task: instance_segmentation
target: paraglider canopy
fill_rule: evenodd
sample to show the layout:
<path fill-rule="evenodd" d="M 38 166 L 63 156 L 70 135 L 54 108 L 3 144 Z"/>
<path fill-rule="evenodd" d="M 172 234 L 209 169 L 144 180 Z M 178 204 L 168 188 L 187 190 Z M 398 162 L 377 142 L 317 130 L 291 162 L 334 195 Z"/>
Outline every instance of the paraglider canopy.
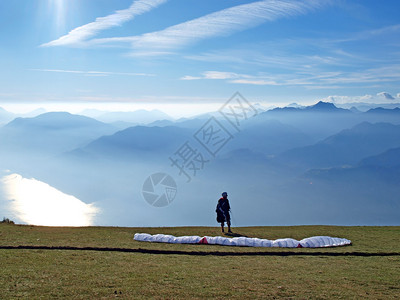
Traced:
<path fill-rule="evenodd" d="M 134 240 L 138 241 L 157 242 L 181 244 L 211 244 L 229 246 L 267 247 L 301 248 L 311 248 L 330 247 L 350 245 L 351 241 L 347 239 L 325 236 L 316 236 L 303 239 L 299 241 L 294 239 L 288 238 L 273 240 L 255 238 L 241 237 L 229 238 L 218 236 L 215 237 L 207 236 L 202 237 L 198 236 L 185 236 L 177 237 L 170 235 L 159 234 L 153 235 L 142 233 L 135 233 Z"/>

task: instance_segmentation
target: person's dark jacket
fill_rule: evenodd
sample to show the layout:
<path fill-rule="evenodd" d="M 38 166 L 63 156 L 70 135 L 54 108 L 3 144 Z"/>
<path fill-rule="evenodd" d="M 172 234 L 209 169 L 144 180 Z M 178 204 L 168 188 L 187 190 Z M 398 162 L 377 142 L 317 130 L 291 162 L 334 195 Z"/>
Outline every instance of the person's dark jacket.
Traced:
<path fill-rule="evenodd" d="M 217 208 L 216 206 L 217 218 L 217 222 L 222 223 L 220 222 L 228 221 L 230 220 L 230 216 L 229 212 L 230 208 L 229 200 L 228 199 L 220 198 L 218 201 Z"/>

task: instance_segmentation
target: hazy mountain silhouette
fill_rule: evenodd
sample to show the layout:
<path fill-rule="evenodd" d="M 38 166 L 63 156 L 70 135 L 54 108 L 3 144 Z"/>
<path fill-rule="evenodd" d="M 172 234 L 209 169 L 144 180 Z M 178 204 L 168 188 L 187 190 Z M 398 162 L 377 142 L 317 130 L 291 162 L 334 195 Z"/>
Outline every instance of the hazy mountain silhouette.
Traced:
<path fill-rule="evenodd" d="M 164 155 L 172 155 L 193 133 L 190 129 L 169 126 L 165 127 L 157 127 L 135 126 L 117 132 L 112 135 L 100 137 L 81 149 L 76 149 L 71 154 L 77 156 L 108 157 L 109 159 L 120 160 L 126 159 L 133 160 L 143 160 L 145 157 L 151 160 L 165 159 Z"/>
<path fill-rule="evenodd" d="M 378 108 L 374 108 L 367 111 L 366 114 L 379 114 L 394 115 L 392 114 L 400 115 L 400 108 L 396 107 L 397 108 L 390 109 L 379 107 Z"/>
<path fill-rule="evenodd" d="M 12 121 L 0 129 L 0 139 L 2 142 L 2 147 L 1 152 L 22 153 L 33 154 L 43 156 L 65 152 L 86 144 L 92 140 L 104 135 L 113 133 L 117 130 L 112 126 L 87 117 L 72 114 L 65 112 L 53 112 L 43 114 L 33 118 L 17 118 Z"/>
<path fill-rule="evenodd" d="M 152 153 L 157 153 L 176 150 L 172 147 L 177 147 L 179 143 L 183 143 L 198 130 L 204 125 L 207 119 L 202 119 L 195 118 L 173 123 L 175 126 L 135 126 L 122 130 L 111 136 L 102 137 L 91 143 L 83 149 L 80 155 L 91 153 L 98 155 L 108 153 L 119 153 L 128 155 L 140 151 L 144 155 L 148 156 Z M 272 155 L 297 146 L 301 146 L 309 144 L 312 140 L 305 134 L 290 125 L 286 125 L 274 120 L 261 120 L 261 122 L 249 122 L 239 134 L 232 131 L 233 139 L 224 147 L 222 152 L 231 151 L 237 149 L 247 149 L 267 155 Z M 221 120 L 220 124 L 224 124 L 227 127 L 226 121 Z"/>
<path fill-rule="evenodd" d="M 333 103 L 320 101 L 319 102 L 313 105 L 308 106 L 304 106 L 292 105 L 281 108 L 276 108 L 269 111 L 266 113 L 273 113 L 292 112 L 302 113 L 313 112 L 337 113 L 351 113 L 348 109 L 344 109 L 336 107 Z"/>
<path fill-rule="evenodd" d="M 0 108 L 0 126 L 5 124 L 9 122 L 15 118 L 16 116 L 16 115 L 8 111 L 1 107 Z"/>
<path fill-rule="evenodd" d="M 250 119 L 245 125 L 242 131 L 234 135 L 234 139 L 226 146 L 228 150 L 234 149 L 247 148 L 257 152 L 261 152 L 267 155 L 275 155 L 292 148 L 308 145 L 312 143 L 313 139 L 309 136 L 293 126 L 284 124 L 276 120 L 263 120 L 259 121 Z"/>
<path fill-rule="evenodd" d="M 172 126 L 176 126 L 177 122 L 176 121 L 166 120 L 159 120 L 152 122 L 146 125 L 149 126 L 155 126 L 159 127 Z"/>
<path fill-rule="evenodd" d="M 208 118 L 207 119 L 199 118 L 193 118 L 187 119 L 186 118 L 175 121 L 164 120 L 156 121 L 148 125 L 149 126 L 162 127 L 171 126 L 183 128 L 189 128 L 193 130 L 194 131 L 200 128 L 204 125 Z"/>
<path fill-rule="evenodd" d="M 374 103 L 356 102 L 352 102 L 350 103 L 336 104 L 337 107 L 348 109 L 352 107 L 356 107 L 359 110 L 365 112 L 371 109 L 382 107 L 381 108 L 389 109 L 393 109 L 399 107 L 400 107 L 400 103 L 384 103 L 378 104 Z"/>
<path fill-rule="evenodd" d="M 365 121 L 376 123 L 377 122 L 385 122 L 395 124 L 400 124 L 400 108 L 395 108 L 391 109 L 379 107 L 377 107 L 369 110 L 361 115 Z"/>
<path fill-rule="evenodd" d="M 324 168 L 349 164 L 350 165 L 354 164 L 366 157 L 380 153 L 388 149 L 400 146 L 400 126 L 387 123 L 379 123 L 373 124 L 365 122 L 350 129 L 344 130 L 313 145 L 289 150 L 278 157 L 280 162 L 290 165 L 296 165 L 305 168 Z"/>
<path fill-rule="evenodd" d="M 218 113 L 206 113 L 187 118 L 180 118 L 176 120 L 158 120 L 147 125 L 150 126 L 157 126 L 161 127 L 168 126 L 174 126 L 184 128 L 190 128 L 194 130 L 194 131 L 202 127 L 210 117 L 214 117 L 221 120 L 222 116 Z"/>
<path fill-rule="evenodd" d="M 371 122 L 386 122 L 396 124 L 400 124 L 400 108 L 388 109 L 379 107 L 377 108 L 371 109 L 366 112 L 362 114 L 364 118 L 364 120 Z"/>
<path fill-rule="evenodd" d="M 314 105 L 300 108 L 294 107 L 290 107 L 278 108 L 262 113 L 255 117 L 257 119 L 274 119 L 279 121 L 284 124 L 290 125 L 301 131 L 314 139 L 314 142 L 327 137 L 340 131 L 355 125 L 361 122 L 360 120 L 356 118 L 354 113 L 346 109 L 337 108 L 334 104 L 321 101 Z"/>
<path fill-rule="evenodd" d="M 47 112 L 46 109 L 42 108 L 38 108 L 34 110 L 27 113 L 21 114 L 17 116 L 19 117 L 28 118 L 32 118 L 38 116 L 42 114 L 45 114 Z"/>
<path fill-rule="evenodd" d="M 361 111 L 357 108 L 358 107 L 352 106 L 353 107 L 349 108 L 350 111 L 354 113 L 360 114 L 363 112 Z"/>
<path fill-rule="evenodd" d="M 397 195 L 400 191 L 400 147 L 391 149 L 379 154 L 365 158 L 353 166 L 329 168 L 327 169 L 313 169 L 306 172 L 304 176 L 322 182 L 329 183 L 329 185 L 341 185 L 343 190 L 351 191 L 352 195 L 370 193 L 370 195 L 364 195 L 365 204 L 370 201 L 371 196 L 374 194 L 376 200 L 382 203 L 395 201 L 397 207 L 399 204 Z M 349 206 L 352 200 L 349 196 Z"/>
<path fill-rule="evenodd" d="M 108 123 L 121 122 L 121 121 L 130 123 L 138 125 L 148 124 L 158 120 L 172 120 L 173 118 L 167 114 L 161 111 L 157 110 L 150 110 L 152 111 L 144 110 L 137 110 L 130 112 L 107 112 L 96 117 L 97 120 Z"/>
<path fill-rule="evenodd" d="M 215 225 L 214 207 L 222 190 L 227 190 L 230 195 L 235 225 L 343 224 L 350 225 L 397 224 L 400 217 L 398 197 L 400 190 L 400 126 L 381 122 L 388 119 L 396 125 L 399 119 L 397 111 L 377 110 L 365 113 L 341 109 L 330 103 L 321 102 L 309 107 L 294 107 L 267 111 L 243 122 L 238 132 L 224 119 L 218 119 L 234 137 L 214 158 L 205 157 L 209 160 L 197 174 L 190 173 L 193 177 L 190 185 L 177 167 L 172 167 L 169 158 L 187 141 L 195 148 L 204 151 L 193 136 L 213 114 L 209 114 L 173 121 L 157 121 L 147 126 L 133 126 L 119 131 L 115 127 L 91 118 L 63 113 L 48 113 L 32 118 L 19 118 L 0 128 L 0 161 L 2 168 L 21 174 L 26 178 L 36 178 L 88 203 L 95 202 L 103 211 L 99 225 L 140 226 Z M 155 209 L 146 203 L 141 194 L 144 180 L 154 172 L 166 172 L 174 178 L 178 185 L 178 195 L 171 206 L 161 209 Z M 20 163 L 20 168 L 10 165 L 10 161 Z M 120 121 L 121 126 L 130 126 L 129 122 Z M 377 119 L 378 123 L 362 122 Z"/>
<path fill-rule="evenodd" d="M 13 113 L 8 111 L 3 108 L 0 107 L 0 126 L 5 125 L 13 120 L 18 117 L 29 118 L 35 117 L 41 114 L 46 113 L 46 110 L 42 108 L 39 108 L 29 112 L 20 114 Z"/>
<path fill-rule="evenodd" d="M 285 107 L 301 108 L 305 108 L 306 106 L 298 104 L 299 103 L 292 102 L 294 103 L 291 103 Z"/>
<path fill-rule="evenodd" d="M 305 107 L 303 110 L 307 112 L 317 112 L 336 113 L 350 113 L 352 112 L 346 109 L 336 107 L 333 103 L 325 102 L 321 101 L 317 103 L 317 104 Z"/>
<path fill-rule="evenodd" d="M 373 156 L 365 158 L 359 163 L 359 166 L 370 166 L 391 167 L 395 167 L 399 168 L 400 166 L 400 149 L 399 147 L 397 148 L 389 149 L 383 153 Z"/>

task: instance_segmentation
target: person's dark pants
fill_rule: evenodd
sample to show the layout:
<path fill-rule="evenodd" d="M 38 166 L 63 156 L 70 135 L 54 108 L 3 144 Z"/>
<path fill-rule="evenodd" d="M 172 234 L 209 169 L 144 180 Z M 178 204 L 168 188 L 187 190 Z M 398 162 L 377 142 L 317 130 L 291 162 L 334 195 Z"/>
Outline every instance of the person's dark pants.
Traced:
<path fill-rule="evenodd" d="M 225 219 L 227 223 L 227 224 L 230 228 L 231 222 L 230 214 L 228 213 L 225 214 Z"/>

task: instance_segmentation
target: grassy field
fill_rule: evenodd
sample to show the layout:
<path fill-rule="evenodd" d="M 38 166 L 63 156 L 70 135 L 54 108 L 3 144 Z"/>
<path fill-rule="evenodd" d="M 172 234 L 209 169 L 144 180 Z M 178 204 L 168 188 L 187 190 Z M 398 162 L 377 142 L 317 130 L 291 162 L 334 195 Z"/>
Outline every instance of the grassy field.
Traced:
<path fill-rule="evenodd" d="M 297 239 L 319 235 L 326 235 L 351 239 L 354 245 L 344 247 L 320 249 L 255 248 L 202 245 L 184 245 L 137 242 L 133 240 L 134 233 L 139 232 L 172 234 L 177 236 L 184 235 L 220 235 L 219 229 L 210 227 L 136 228 L 102 227 L 70 228 L 42 227 L 0 224 L 0 299 L 31 299 L 44 298 L 95 299 L 202 298 L 325 299 L 329 298 L 356 299 L 360 298 L 381 299 L 398 299 L 400 295 L 400 227 L 347 227 L 325 226 L 265 227 L 234 228 L 234 232 L 246 236 L 273 239 L 289 237 Z M 123 248 L 144 251 L 158 250 L 158 253 L 123 252 Z M 38 249 L 14 249 L 19 246 L 40 248 Z M 71 250 L 61 250 L 57 247 L 76 247 Z M 164 254 L 173 250 L 173 254 Z M 52 250 L 45 247 L 56 247 Z"/>

